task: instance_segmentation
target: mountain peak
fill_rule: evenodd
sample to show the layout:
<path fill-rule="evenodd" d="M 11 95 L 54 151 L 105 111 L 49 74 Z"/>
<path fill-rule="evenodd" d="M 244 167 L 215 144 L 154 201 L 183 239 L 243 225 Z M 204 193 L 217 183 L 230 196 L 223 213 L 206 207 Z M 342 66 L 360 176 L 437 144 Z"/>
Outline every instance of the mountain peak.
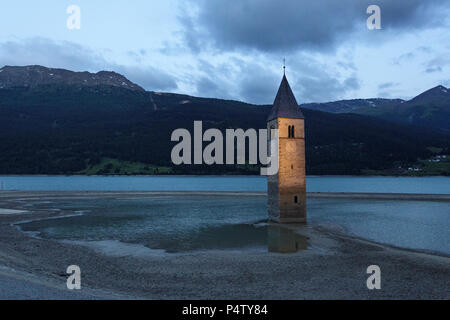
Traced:
<path fill-rule="evenodd" d="M 443 85 L 439 85 L 437 86 L 432 88 L 426 91 L 427 92 L 442 92 L 447 93 L 448 89 L 444 86 Z"/>
<path fill-rule="evenodd" d="M 132 82 L 122 75 L 115 72 L 107 71 L 101 71 L 96 73 L 84 72 L 76 72 L 64 69 L 50 68 L 38 65 L 30 65 L 28 66 L 5 66 L 0 69 L 0 89 L 4 88 L 19 87 L 25 87 L 34 88 L 43 85 L 53 84 L 60 85 L 83 86 L 91 87 L 103 85 L 119 87 L 134 91 L 144 91 L 143 88 Z"/>
<path fill-rule="evenodd" d="M 446 87 L 442 85 L 438 85 L 438 86 L 432 88 L 424 92 L 434 91 L 438 91 L 445 92 L 447 91 L 447 88 Z"/>
<path fill-rule="evenodd" d="M 449 89 L 442 85 L 439 85 L 426 91 L 413 98 L 411 101 L 416 102 L 427 102 L 431 101 L 438 102 L 450 101 L 450 89 Z"/>

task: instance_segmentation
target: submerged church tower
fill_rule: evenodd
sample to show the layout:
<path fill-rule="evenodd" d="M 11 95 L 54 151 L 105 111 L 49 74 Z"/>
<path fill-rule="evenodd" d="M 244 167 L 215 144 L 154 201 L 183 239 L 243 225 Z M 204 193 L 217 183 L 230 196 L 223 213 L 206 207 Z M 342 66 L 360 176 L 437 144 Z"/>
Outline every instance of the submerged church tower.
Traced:
<path fill-rule="evenodd" d="M 268 205 L 269 219 L 281 223 L 306 223 L 306 185 L 305 152 L 304 117 L 299 107 L 285 75 L 284 75 L 276 97 L 270 114 L 267 120 L 267 129 L 278 129 L 278 157 L 279 169 L 277 174 L 268 176 Z"/>

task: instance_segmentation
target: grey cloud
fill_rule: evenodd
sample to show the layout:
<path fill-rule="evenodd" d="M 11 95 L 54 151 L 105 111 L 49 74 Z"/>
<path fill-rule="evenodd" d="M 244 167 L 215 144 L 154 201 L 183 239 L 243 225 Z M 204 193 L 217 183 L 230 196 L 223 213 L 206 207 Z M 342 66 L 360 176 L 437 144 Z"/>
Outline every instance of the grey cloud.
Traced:
<path fill-rule="evenodd" d="M 401 84 L 397 82 L 386 82 L 378 85 L 378 97 L 385 98 L 392 98 L 394 93 L 396 92 L 395 88 L 399 86 Z M 397 98 L 398 98 L 398 96 L 394 96 Z"/>
<path fill-rule="evenodd" d="M 192 50 L 198 51 L 205 47 L 220 50 L 253 49 L 268 52 L 284 52 L 302 49 L 317 49 L 326 50 L 337 46 L 348 39 L 356 32 L 365 32 L 365 22 L 368 16 L 365 11 L 369 5 L 376 4 L 381 7 L 382 21 L 382 29 L 387 30 L 411 30 L 442 25 L 444 21 L 449 8 L 448 1 L 442 0 L 358 0 L 323 0 L 319 1 L 303 0 L 244 0 L 234 1 L 231 5 L 229 0 L 202 0 L 189 3 L 193 6 L 197 6 L 196 14 L 190 16 L 187 14 L 180 18 L 185 30 L 184 35 L 185 41 Z"/>
<path fill-rule="evenodd" d="M 306 76 L 302 77 L 297 81 L 296 86 L 299 90 L 298 98 L 300 103 L 315 102 L 324 102 L 337 100 L 343 96 L 346 92 L 358 89 L 360 86 L 359 81 L 354 76 L 343 81 L 341 81 L 328 75 L 322 75 L 322 77 L 314 77 Z"/>
<path fill-rule="evenodd" d="M 435 67 L 429 67 L 425 69 L 425 72 L 428 73 L 440 72 L 442 71 L 442 67 L 438 66 L 433 66 Z"/>
<path fill-rule="evenodd" d="M 360 89 L 360 84 L 358 79 L 356 76 L 352 76 L 347 78 L 343 81 L 343 87 L 347 90 L 356 90 Z"/>
<path fill-rule="evenodd" d="M 443 54 L 438 56 L 437 56 L 429 61 L 426 65 L 425 72 L 428 73 L 439 72 L 443 71 L 443 67 L 450 65 L 450 54 Z"/>
<path fill-rule="evenodd" d="M 356 67 L 354 63 L 350 61 L 340 61 L 336 63 L 338 64 L 337 65 L 341 67 L 346 70 L 349 70 L 356 71 L 357 68 Z"/>
<path fill-rule="evenodd" d="M 38 65 L 49 66 L 57 68 L 65 68 L 68 66 L 78 71 L 85 70 L 92 71 L 101 66 L 106 64 L 102 56 L 77 44 L 69 42 L 57 42 L 44 38 L 37 37 L 15 42 L 11 41 L 0 43 L 0 65 Z"/>
<path fill-rule="evenodd" d="M 0 65 L 41 65 L 49 67 L 69 69 L 75 71 L 85 71 L 96 72 L 102 70 L 112 70 L 120 73 L 127 77 L 128 79 L 149 90 L 167 90 L 176 89 L 177 85 L 174 79 L 167 74 L 155 68 L 151 67 L 145 68 L 120 65 L 106 60 L 102 55 L 96 52 L 77 44 L 65 41 L 59 42 L 44 38 L 32 38 L 21 41 L 9 41 L 0 43 Z"/>
<path fill-rule="evenodd" d="M 408 52 L 403 54 L 402 54 L 393 60 L 393 64 L 398 65 L 399 65 L 415 57 L 415 54 L 412 52 Z"/>
<path fill-rule="evenodd" d="M 400 65 L 404 63 L 407 63 L 413 59 L 425 55 L 429 55 L 433 53 L 434 51 L 431 47 L 423 46 L 419 46 L 414 50 L 407 52 L 404 53 L 393 59 L 392 63 L 396 65 Z"/>
<path fill-rule="evenodd" d="M 195 86 L 197 96 L 206 97 L 210 97 L 228 99 L 236 99 L 236 97 L 230 94 L 231 86 L 230 81 L 235 75 L 235 70 L 231 69 L 230 64 L 220 64 L 214 65 L 206 60 L 200 58 L 197 60 L 198 64 L 197 70 L 201 72 L 197 74 L 190 73 L 184 77 L 189 79 Z"/>
<path fill-rule="evenodd" d="M 276 74 L 263 64 L 245 61 L 239 58 L 232 58 L 228 64 L 223 64 L 213 65 L 204 60 L 200 60 L 199 68 L 205 75 L 195 78 L 195 82 L 197 94 L 201 96 L 216 97 L 243 101 L 256 104 L 272 104 L 281 79 L 281 74 Z"/>
<path fill-rule="evenodd" d="M 302 70 L 299 72 L 295 72 L 297 77 L 291 81 L 291 84 L 295 93 L 299 103 L 318 102 L 324 102 L 337 100 L 345 97 L 345 95 L 349 92 L 357 90 L 361 87 L 360 81 L 356 75 L 355 70 L 350 74 L 346 76 L 341 75 L 340 72 L 331 70 L 325 65 L 319 62 L 315 59 L 304 54 L 299 54 L 289 63 L 293 65 L 293 70 Z"/>
<path fill-rule="evenodd" d="M 391 82 L 385 82 L 387 83 L 383 83 L 378 85 L 378 89 L 381 90 L 391 88 L 399 85 L 399 83 Z"/>
<path fill-rule="evenodd" d="M 353 73 L 345 77 L 336 72 L 327 71 L 329 70 L 313 58 L 302 55 L 298 55 L 289 59 L 286 74 L 296 97 L 299 103 L 310 102 L 320 102 L 336 100 L 344 96 L 347 92 L 360 89 L 360 82 L 355 73 Z M 260 63 L 248 62 L 237 59 L 234 64 L 239 68 L 238 74 L 234 73 L 232 77 L 235 81 L 235 91 L 231 90 L 240 99 L 247 102 L 259 104 L 272 104 L 282 77 L 282 70 L 275 72 L 269 68 L 271 64 L 265 65 L 264 60 Z M 301 70 L 301 72 L 294 71 Z"/>
<path fill-rule="evenodd" d="M 281 79 L 277 79 L 277 77 L 269 72 L 265 73 L 261 73 L 261 69 L 260 72 L 247 74 L 242 80 L 240 84 L 240 95 L 244 101 L 249 102 L 260 104 L 272 104 L 275 98 L 277 88 Z"/>
<path fill-rule="evenodd" d="M 426 46 L 422 46 L 418 47 L 418 49 L 419 50 L 425 53 L 432 53 L 433 51 L 434 50 L 430 47 Z"/>
<path fill-rule="evenodd" d="M 184 15 L 179 17 L 178 18 L 180 22 L 183 26 L 184 31 L 182 32 L 184 40 L 188 48 L 195 52 L 199 52 L 201 48 L 202 45 L 200 35 L 202 33 L 197 27 L 192 17 L 187 14 Z"/>
<path fill-rule="evenodd" d="M 379 91 L 378 93 L 378 97 L 383 98 L 392 98 L 392 94 L 390 92 L 384 91 Z"/>
<path fill-rule="evenodd" d="M 219 90 L 219 88 L 218 84 L 207 77 L 200 77 L 196 83 L 196 85 L 197 95 L 203 97 L 213 97 L 222 96 L 223 94 L 224 93 Z"/>
<path fill-rule="evenodd" d="M 146 50 L 142 49 L 135 51 L 134 50 L 130 50 L 126 52 L 128 56 L 132 58 L 134 60 L 139 63 L 142 62 L 143 58 L 144 58 L 148 55 L 147 54 Z"/>
<path fill-rule="evenodd" d="M 117 65 L 111 65 L 112 69 L 113 70 L 124 75 L 131 81 L 136 83 L 144 88 L 148 90 L 155 91 L 167 91 L 174 90 L 178 88 L 177 84 L 173 77 L 166 73 L 158 69 L 151 67 L 140 67 Z"/>

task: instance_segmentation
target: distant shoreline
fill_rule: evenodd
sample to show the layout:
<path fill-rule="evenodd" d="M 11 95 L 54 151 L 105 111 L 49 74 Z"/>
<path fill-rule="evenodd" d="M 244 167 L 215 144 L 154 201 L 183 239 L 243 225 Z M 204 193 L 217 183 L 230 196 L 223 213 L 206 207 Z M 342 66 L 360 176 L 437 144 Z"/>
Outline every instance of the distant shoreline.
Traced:
<path fill-rule="evenodd" d="M 0 192 L 0 198 L 3 196 L 7 197 L 14 196 L 40 197 L 44 196 L 49 197 L 72 196 L 85 196 L 90 197 L 107 196 L 111 197 L 120 196 L 164 196 L 253 196 L 265 197 L 268 192 L 260 191 L 175 191 L 82 191 L 24 191 L 20 190 L 14 191 L 7 190 Z M 428 194 L 406 193 L 365 193 L 343 192 L 307 192 L 307 198 L 330 198 L 353 199 L 391 200 L 406 200 L 429 201 L 450 201 L 450 194 Z"/>

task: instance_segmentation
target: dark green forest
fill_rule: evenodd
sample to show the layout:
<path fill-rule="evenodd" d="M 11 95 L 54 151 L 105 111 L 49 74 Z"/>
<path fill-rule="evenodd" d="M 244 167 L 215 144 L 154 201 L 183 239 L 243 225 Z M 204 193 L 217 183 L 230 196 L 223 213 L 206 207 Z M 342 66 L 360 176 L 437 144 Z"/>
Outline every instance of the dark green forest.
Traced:
<path fill-rule="evenodd" d="M 259 174 L 258 166 L 209 166 L 205 165 L 175 166 L 170 161 L 171 148 L 176 144 L 170 140 L 173 129 L 184 128 L 193 131 L 193 120 L 203 120 L 203 130 L 210 128 L 265 128 L 270 106 L 259 106 L 233 101 L 199 98 L 183 95 L 129 90 L 112 86 L 78 87 L 55 85 L 44 85 L 32 89 L 26 88 L 0 89 L 0 174 L 210 174 Z M 449 135 L 433 129 L 391 122 L 368 116 L 352 114 L 335 114 L 303 109 L 306 123 L 306 141 L 307 173 L 311 175 L 356 175 L 372 173 L 403 174 L 404 169 L 420 160 L 430 158 L 438 149 L 441 154 L 448 153 L 450 145 Z M 438 174 L 448 174 L 443 170 Z"/>

